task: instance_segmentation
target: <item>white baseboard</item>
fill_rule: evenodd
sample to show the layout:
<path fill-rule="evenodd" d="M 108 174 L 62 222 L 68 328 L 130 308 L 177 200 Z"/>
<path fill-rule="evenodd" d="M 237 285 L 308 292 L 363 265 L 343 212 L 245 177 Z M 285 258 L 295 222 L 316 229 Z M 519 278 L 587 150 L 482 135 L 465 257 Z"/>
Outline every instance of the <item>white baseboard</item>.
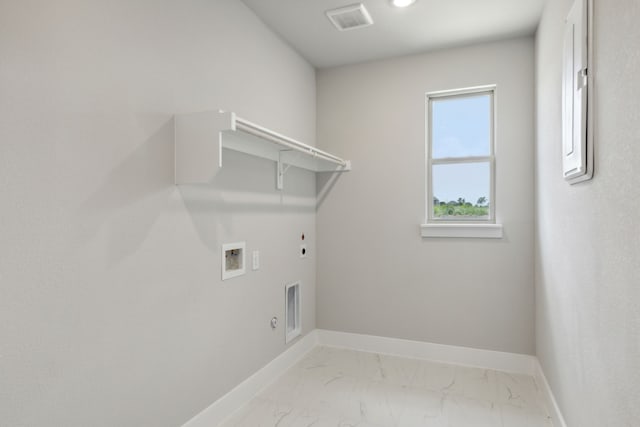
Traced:
<path fill-rule="evenodd" d="M 534 376 L 539 387 L 541 387 L 545 400 L 546 405 L 552 420 L 554 427 L 568 427 L 561 412 L 554 395 L 547 380 L 541 365 L 536 358 L 536 371 Z"/>
<path fill-rule="evenodd" d="M 269 385 L 318 345 L 344 348 L 390 355 L 497 370 L 534 376 L 543 390 L 555 427 L 567 427 L 539 363 L 536 357 L 527 355 L 438 344 L 400 339 L 316 329 L 304 336 L 283 353 L 183 425 L 183 427 L 210 427 L 217 426 Z"/>
<path fill-rule="evenodd" d="M 534 376 L 536 370 L 536 360 L 535 356 L 470 348 L 401 339 L 324 330 L 317 330 L 320 345 L 338 347 L 410 358 L 430 360 L 438 362 L 448 363 L 523 374 Z"/>
<path fill-rule="evenodd" d="M 213 427 L 217 426 L 241 407 L 248 402 L 263 389 L 272 383 L 286 371 L 300 360 L 310 351 L 318 345 L 318 340 L 316 330 L 307 334 L 265 366 L 184 424 L 183 427 Z"/>

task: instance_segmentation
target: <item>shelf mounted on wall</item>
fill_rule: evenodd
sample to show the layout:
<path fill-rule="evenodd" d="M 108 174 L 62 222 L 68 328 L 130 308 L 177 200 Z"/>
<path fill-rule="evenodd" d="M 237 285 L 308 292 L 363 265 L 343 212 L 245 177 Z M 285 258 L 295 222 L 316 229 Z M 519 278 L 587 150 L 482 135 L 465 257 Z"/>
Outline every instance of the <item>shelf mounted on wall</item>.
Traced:
<path fill-rule="evenodd" d="M 279 190 L 283 188 L 285 174 L 290 166 L 297 167 L 316 172 L 342 172 L 351 170 L 350 161 L 295 140 L 244 119 L 238 117 L 233 112 L 213 111 L 209 112 L 175 115 L 175 184 L 198 184 L 209 183 L 222 166 L 223 148 L 232 150 L 275 161 L 277 165 L 276 185 Z"/>

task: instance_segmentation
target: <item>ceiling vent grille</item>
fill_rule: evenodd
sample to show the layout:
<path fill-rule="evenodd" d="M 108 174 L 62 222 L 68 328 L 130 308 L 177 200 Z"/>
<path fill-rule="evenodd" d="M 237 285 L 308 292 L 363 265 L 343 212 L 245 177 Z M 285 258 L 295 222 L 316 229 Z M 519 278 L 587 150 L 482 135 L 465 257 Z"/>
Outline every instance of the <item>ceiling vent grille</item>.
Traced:
<path fill-rule="evenodd" d="M 365 27 L 373 24 L 373 20 L 363 4 L 360 3 L 326 11 L 326 15 L 332 23 L 338 30 L 343 31 Z"/>

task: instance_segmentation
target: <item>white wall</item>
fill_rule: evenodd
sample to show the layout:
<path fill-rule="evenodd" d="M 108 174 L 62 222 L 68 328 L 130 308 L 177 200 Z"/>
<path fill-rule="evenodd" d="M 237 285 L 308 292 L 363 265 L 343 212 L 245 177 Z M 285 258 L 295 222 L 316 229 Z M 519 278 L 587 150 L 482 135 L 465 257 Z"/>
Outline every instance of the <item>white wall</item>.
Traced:
<path fill-rule="evenodd" d="M 573 427 L 640 426 L 640 218 L 637 213 L 640 199 L 640 95 L 640 57 L 637 42 L 640 38 L 640 4 L 637 0 L 595 1 L 595 131 L 595 178 L 591 181 L 570 187 L 563 181 L 561 167 L 561 70 L 563 23 L 572 1 L 548 1 L 537 36 L 537 97 L 536 202 L 537 210 L 536 253 L 536 340 L 538 356 L 569 426 Z"/>
<path fill-rule="evenodd" d="M 532 37 L 511 40 L 319 71 L 317 84 L 318 102 L 318 145 L 353 160 L 353 172 L 339 176 L 333 189 L 320 202 L 318 209 L 318 258 L 317 323 L 321 328 L 528 354 L 534 353 L 533 229 L 533 134 L 534 54 Z M 505 238 L 501 240 L 465 239 L 422 239 L 419 226 L 424 220 L 425 188 L 425 92 L 494 84 L 498 84 L 497 107 L 497 219 L 504 224 Z M 318 187 L 329 185 L 326 178 L 318 179 Z"/>
<path fill-rule="evenodd" d="M 0 3 L 0 426 L 176 426 L 186 421 L 285 349 L 283 327 L 274 333 L 268 325 L 272 315 L 284 316 L 284 284 L 299 279 L 303 281 L 304 333 L 315 327 L 315 179 L 312 173 L 290 170 L 284 192 L 275 192 L 275 166 L 270 162 L 231 153 L 212 186 L 175 188 L 173 184 L 173 114 L 223 108 L 312 144 L 315 138 L 315 70 L 276 37 L 240 2 L 235 0 L 51 1 L 17 0 Z M 262 250 L 262 270 L 226 282 L 220 280 L 220 244 L 245 239 L 249 248 Z M 298 259 L 299 234 L 304 231 L 311 250 L 307 260 Z"/>

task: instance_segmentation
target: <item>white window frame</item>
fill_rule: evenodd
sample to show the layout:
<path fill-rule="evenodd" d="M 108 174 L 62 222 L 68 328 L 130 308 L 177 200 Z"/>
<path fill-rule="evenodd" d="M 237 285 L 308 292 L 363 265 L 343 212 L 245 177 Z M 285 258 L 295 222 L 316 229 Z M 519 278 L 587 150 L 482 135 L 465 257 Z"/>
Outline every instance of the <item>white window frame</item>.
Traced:
<path fill-rule="evenodd" d="M 426 93 L 426 131 L 425 135 L 426 143 L 426 182 L 425 224 L 421 225 L 422 237 L 461 237 L 502 238 L 502 225 L 496 223 L 496 133 L 497 125 L 496 110 L 497 84 L 450 90 Z M 433 159 L 432 146 L 432 105 L 434 101 L 450 98 L 474 96 L 488 94 L 491 98 L 490 149 L 489 156 L 476 156 Z M 445 164 L 485 163 L 489 162 L 490 167 L 489 206 L 489 219 L 472 219 L 466 218 L 454 219 L 450 218 L 444 219 L 438 219 L 434 217 L 432 175 L 433 165 Z"/>

